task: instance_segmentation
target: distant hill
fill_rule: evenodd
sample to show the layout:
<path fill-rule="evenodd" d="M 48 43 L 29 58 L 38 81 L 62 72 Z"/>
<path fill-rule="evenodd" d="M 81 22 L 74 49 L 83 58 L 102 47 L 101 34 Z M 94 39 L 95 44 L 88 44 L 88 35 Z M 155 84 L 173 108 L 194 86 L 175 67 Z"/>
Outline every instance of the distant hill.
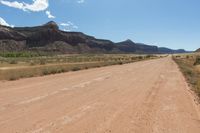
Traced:
<path fill-rule="evenodd" d="M 50 22 L 46 24 L 41 26 L 33 27 L 19 27 L 13 28 L 2 26 L 0 28 L 0 51 L 21 51 L 25 50 L 38 51 L 52 52 L 69 53 L 80 53 L 101 52 L 99 53 L 108 52 L 114 52 L 116 48 L 115 47 L 114 43 L 108 40 L 95 39 L 95 38 L 84 34 L 79 32 L 66 32 L 59 30 L 57 24 L 54 22 Z"/>
<path fill-rule="evenodd" d="M 200 52 L 200 48 L 195 51 L 196 52 Z"/>
<path fill-rule="evenodd" d="M 124 42 L 115 43 L 109 40 L 100 39 L 96 39 L 96 38 L 85 34 L 80 32 L 69 32 L 61 31 L 56 23 L 51 21 L 43 25 L 34 27 L 17 27 L 13 28 L 0 25 L 0 51 L 36 51 L 53 52 L 65 54 L 78 53 L 139 53 L 143 54 L 145 53 L 149 54 L 156 53 L 163 53 L 186 52 L 183 50 L 173 50 L 166 48 L 158 48 L 157 46 L 153 46 L 140 43 L 136 43 L 130 40 L 122 41 Z"/>
<path fill-rule="evenodd" d="M 188 52 L 183 49 L 181 49 L 175 50 L 163 47 L 159 47 L 159 49 L 158 47 L 159 53 L 166 53 L 170 54 L 177 53 L 185 53 Z"/>
<path fill-rule="evenodd" d="M 128 40 L 122 42 L 116 43 L 117 46 L 119 50 L 124 52 L 127 53 L 147 53 L 151 54 L 154 53 L 158 53 L 159 51 L 158 52 L 158 47 L 156 46 L 147 45 L 140 43 L 136 43 L 128 39 Z"/>

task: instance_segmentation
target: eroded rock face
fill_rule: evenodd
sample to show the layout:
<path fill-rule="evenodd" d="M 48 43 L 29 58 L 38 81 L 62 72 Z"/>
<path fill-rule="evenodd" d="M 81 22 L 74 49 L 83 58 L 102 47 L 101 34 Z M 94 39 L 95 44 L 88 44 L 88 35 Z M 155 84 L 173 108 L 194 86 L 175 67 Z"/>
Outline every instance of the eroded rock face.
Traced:
<path fill-rule="evenodd" d="M 7 39 L 12 39 L 18 41 L 20 41 L 25 40 L 25 36 L 22 34 L 9 27 L 4 26 L 0 25 L 0 40 Z"/>
<path fill-rule="evenodd" d="M 12 40 L 8 39 L 10 40 L 3 39 L 5 40 L 0 40 L 0 51 L 6 52 L 7 51 L 13 52 L 13 51 L 17 52 L 15 51 L 23 51 L 27 49 L 26 45 L 26 41 L 20 41 Z"/>
<path fill-rule="evenodd" d="M 157 46 L 153 46 L 132 42 L 134 41 L 128 40 L 117 43 L 113 43 L 113 42 L 109 40 L 97 39 L 91 36 L 85 35 L 84 33 L 78 32 L 66 32 L 59 30 L 59 26 L 53 21 L 51 21 L 43 25 L 34 27 L 17 27 L 13 28 L 0 25 L 0 52 L 3 51 L 20 51 L 24 50 L 27 51 L 31 50 L 32 51 L 36 50 L 37 51 L 41 51 L 61 53 L 159 53 L 159 50 Z"/>
<path fill-rule="evenodd" d="M 2 26 L 0 28 L 0 46 L 1 46 L 0 50 L 9 51 L 31 50 L 38 50 L 45 51 L 54 52 L 54 51 L 62 53 L 88 53 L 92 52 L 107 53 L 111 53 L 115 46 L 114 43 L 108 40 L 104 40 L 96 39 L 94 37 L 86 35 L 82 33 L 78 32 L 67 32 L 61 31 L 56 23 L 52 21 L 49 22 L 41 26 L 31 27 L 17 27 L 13 28 Z"/>

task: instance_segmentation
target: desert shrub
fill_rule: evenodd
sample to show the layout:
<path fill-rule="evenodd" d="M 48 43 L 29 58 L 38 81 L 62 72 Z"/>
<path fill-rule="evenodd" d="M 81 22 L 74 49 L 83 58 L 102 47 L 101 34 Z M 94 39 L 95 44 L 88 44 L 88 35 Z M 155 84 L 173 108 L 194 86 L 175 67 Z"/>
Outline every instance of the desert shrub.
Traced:
<path fill-rule="evenodd" d="M 65 70 L 61 68 L 58 68 L 56 72 L 57 73 L 61 73 L 65 72 Z"/>
<path fill-rule="evenodd" d="M 79 67 L 74 67 L 73 66 L 72 71 L 78 71 L 82 69 Z"/>
<path fill-rule="evenodd" d="M 144 58 L 142 56 L 138 56 L 138 60 L 139 58 L 140 60 Z"/>
<path fill-rule="evenodd" d="M 30 65 L 33 66 L 37 64 L 33 61 L 30 61 Z"/>
<path fill-rule="evenodd" d="M 135 60 L 135 57 L 131 57 L 131 60 Z"/>
<path fill-rule="evenodd" d="M 44 59 L 40 59 L 39 62 L 40 65 L 45 65 L 46 64 L 46 60 Z"/>
<path fill-rule="evenodd" d="M 10 79 L 8 80 L 13 81 L 18 79 L 18 78 L 14 76 L 8 78 Z"/>
<path fill-rule="evenodd" d="M 197 82 L 197 86 L 196 91 L 197 94 L 200 98 L 200 78 Z"/>
<path fill-rule="evenodd" d="M 151 58 L 153 56 L 151 55 L 146 55 L 145 58 Z"/>
<path fill-rule="evenodd" d="M 19 63 L 15 60 L 12 60 L 8 63 L 12 64 L 16 64 Z"/>
<path fill-rule="evenodd" d="M 45 69 L 42 71 L 42 75 L 49 75 L 50 73 L 51 72 L 47 69 Z"/>
<path fill-rule="evenodd" d="M 59 72 L 59 71 L 55 69 L 51 69 L 53 70 L 50 70 L 50 74 L 55 74 Z"/>
<path fill-rule="evenodd" d="M 123 62 L 118 62 L 119 65 L 123 65 Z"/>
<path fill-rule="evenodd" d="M 65 72 L 65 70 L 60 68 L 47 68 L 42 71 L 42 75 L 47 75 L 59 73 Z"/>
<path fill-rule="evenodd" d="M 184 71 L 186 72 L 186 74 L 190 76 L 194 75 L 193 74 L 192 70 L 188 69 Z"/>
<path fill-rule="evenodd" d="M 199 65 L 200 63 L 200 56 L 197 56 L 195 61 L 194 64 L 195 65 Z"/>

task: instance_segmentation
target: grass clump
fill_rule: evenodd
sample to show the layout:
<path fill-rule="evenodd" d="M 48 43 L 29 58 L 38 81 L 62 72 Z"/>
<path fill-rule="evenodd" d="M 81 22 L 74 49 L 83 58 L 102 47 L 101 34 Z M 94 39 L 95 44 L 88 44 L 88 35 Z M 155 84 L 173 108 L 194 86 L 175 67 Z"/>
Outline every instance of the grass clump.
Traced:
<path fill-rule="evenodd" d="M 17 64 L 19 63 L 15 60 L 12 60 L 8 63 L 13 64 Z"/>
<path fill-rule="evenodd" d="M 82 69 L 79 67 L 75 67 L 71 69 L 73 70 L 71 71 L 78 71 Z"/>
<path fill-rule="evenodd" d="M 40 65 L 45 65 L 46 64 L 46 60 L 44 59 L 40 59 L 39 62 Z"/>

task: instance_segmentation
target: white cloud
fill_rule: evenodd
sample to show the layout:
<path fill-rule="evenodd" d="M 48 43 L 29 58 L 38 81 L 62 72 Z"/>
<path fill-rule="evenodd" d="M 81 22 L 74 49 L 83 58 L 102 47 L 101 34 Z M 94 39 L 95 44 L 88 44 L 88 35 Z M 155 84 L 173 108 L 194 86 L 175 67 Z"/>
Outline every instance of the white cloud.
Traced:
<path fill-rule="evenodd" d="M 85 0 L 77 0 L 77 3 L 81 4 L 85 2 Z"/>
<path fill-rule="evenodd" d="M 50 11 L 47 11 L 45 12 L 48 17 L 48 18 L 53 19 L 56 17 L 52 15 Z"/>
<path fill-rule="evenodd" d="M 72 31 L 78 29 L 78 26 L 77 26 L 71 22 L 69 21 L 66 23 L 60 23 L 61 28 L 65 31 Z"/>
<path fill-rule="evenodd" d="M 48 0 L 33 0 L 33 3 L 31 4 L 27 4 L 29 3 L 15 1 L 11 2 L 6 0 L 0 0 L 0 3 L 7 6 L 19 9 L 26 11 L 31 11 L 35 12 L 42 11 L 46 10 L 48 8 L 49 4 Z"/>
<path fill-rule="evenodd" d="M 14 27 L 14 25 L 9 25 L 4 19 L 0 17 L 0 25 L 2 25 L 10 27 Z"/>

